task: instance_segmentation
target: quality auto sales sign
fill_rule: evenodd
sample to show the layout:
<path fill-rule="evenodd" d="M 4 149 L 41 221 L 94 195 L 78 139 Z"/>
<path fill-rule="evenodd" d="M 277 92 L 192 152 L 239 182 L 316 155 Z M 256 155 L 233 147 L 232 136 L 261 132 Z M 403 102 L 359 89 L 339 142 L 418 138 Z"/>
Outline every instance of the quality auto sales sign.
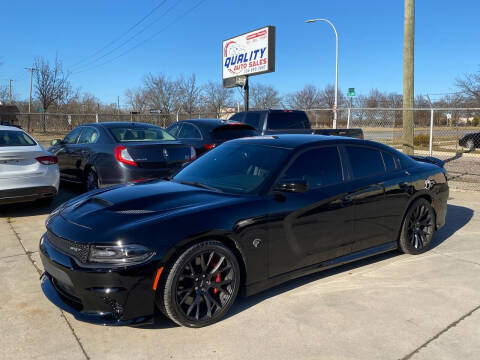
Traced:
<path fill-rule="evenodd" d="M 246 75 L 250 76 L 275 71 L 275 27 L 267 26 L 223 41 L 222 55 L 223 71 L 223 79 Z"/>

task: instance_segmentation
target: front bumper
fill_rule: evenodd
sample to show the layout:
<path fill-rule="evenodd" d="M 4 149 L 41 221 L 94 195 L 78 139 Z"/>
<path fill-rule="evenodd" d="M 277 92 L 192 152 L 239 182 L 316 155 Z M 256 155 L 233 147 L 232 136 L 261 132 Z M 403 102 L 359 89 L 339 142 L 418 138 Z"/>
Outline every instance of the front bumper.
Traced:
<path fill-rule="evenodd" d="M 100 325 L 135 325 L 153 323 L 155 292 L 152 287 L 156 270 L 154 263 L 148 263 L 144 265 L 121 269 L 83 268 L 79 267 L 75 261 L 49 244 L 45 234 L 40 241 L 40 255 L 45 271 L 41 278 L 41 287 L 46 297 L 58 307 L 70 313 L 78 320 Z"/>

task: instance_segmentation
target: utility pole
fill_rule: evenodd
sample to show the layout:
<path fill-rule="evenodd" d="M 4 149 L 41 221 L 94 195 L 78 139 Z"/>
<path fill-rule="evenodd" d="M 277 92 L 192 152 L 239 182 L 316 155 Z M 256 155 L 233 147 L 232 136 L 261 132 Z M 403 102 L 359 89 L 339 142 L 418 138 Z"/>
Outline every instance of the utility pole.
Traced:
<path fill-rule="evenodd" d="M 28 67 L 24 69 L 30 71 L 30 88 L 29 103 L 28 112 L 31 113 L 32 93 L 32 89 L 33 71 L 39 70 L 33 67 L 29 68 Z"/>
<path fill-rule="evenodd" d="M 249 75 L 245 76 L 244 94 L 244 105 L 245 111 L 249 111 L 249 85 L 248 76 Z"/>
<path fill-rule="evenodd" d="M 403 108 L 413 109 L 414 105 L 414 34 L 415 12 L 415 0 L 404 0 L 404 48 L 403 71 Z M 407 154 L 413 154 L 414 152 L 413 142 L 414 132 L 414 114 L 413 110 L 403 110 L 403 152 Z"/>
<path fill-rule="evenodd" d="M 12 81 L 14 80 L 10 79 L 9 82 L 9 100 L 10 106 L 13 102 L 12 101 Z"/>
<path fill-rule="evenodd" d="M 120 115 L 120 107 L 119 100 L 119 96 L 117 96 L 117 114 Z"/>

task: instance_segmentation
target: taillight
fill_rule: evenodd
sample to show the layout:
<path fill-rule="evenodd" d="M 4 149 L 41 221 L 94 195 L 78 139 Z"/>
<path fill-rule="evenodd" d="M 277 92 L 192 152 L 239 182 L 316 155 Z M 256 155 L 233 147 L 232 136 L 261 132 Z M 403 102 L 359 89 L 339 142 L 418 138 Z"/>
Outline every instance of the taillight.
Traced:
<path fill-rule="evenodd" d="M 57 164 L 58 160 L 56 156 L 43 156 L 41 157 L 37 157 L 36 160 L 42 164 L 45 165 L 52 165 Z"/>
<path fill-rule="evenodd" d="M 361 137 L 361 139 L 364 140 L 364 134 L 362 132 Z"/>
<path fill-rule="evenodd" d="M 191 144 L 190 147 L 190 161 L 191 161 L 195 160 L 197 156 L 196 157 L 196 152 L 194 147 Z"/>
<path fill-rule="evenodd" d="M 115 147 L 115 156 L 116 158 L 119 162 L 133 166 L 137 166 L 137 164 L 133 159 L 129 153 L 126 147 L 122 145 L 119 145 Z"/>
<path fill-rule="evenodd" d="M 210 150 L 211 150 L 216 147 L 216 144 L 205 144 L 204 147 L 205 149 Z"/>

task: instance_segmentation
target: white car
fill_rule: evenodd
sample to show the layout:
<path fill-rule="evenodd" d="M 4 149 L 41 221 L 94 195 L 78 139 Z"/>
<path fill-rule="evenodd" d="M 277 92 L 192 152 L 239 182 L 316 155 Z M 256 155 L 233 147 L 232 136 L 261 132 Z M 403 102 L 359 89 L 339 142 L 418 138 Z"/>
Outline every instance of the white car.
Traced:
<path fill-rule="evenodd" d="M 29 135 L 21 129 L 10 126 L 0 126 L 0 204 L 19 202 L 32 201 L 42 199 L 48 202 L 57 194 L 59 186 L 59 170 L 56 157 L 48 152 Z"/>

